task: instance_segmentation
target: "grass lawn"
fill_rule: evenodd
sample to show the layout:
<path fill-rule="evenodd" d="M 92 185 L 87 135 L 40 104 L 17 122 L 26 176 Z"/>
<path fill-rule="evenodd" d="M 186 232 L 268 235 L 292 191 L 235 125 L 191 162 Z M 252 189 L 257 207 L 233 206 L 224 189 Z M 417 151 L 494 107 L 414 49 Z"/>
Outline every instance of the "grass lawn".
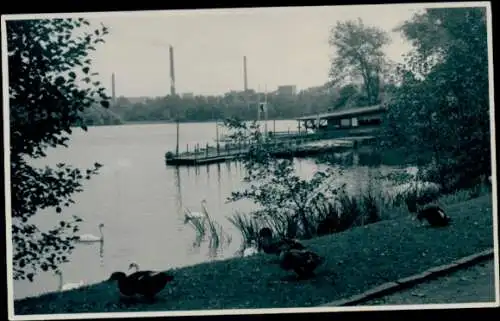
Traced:
<path fill-rule="evenodd" d="M 294 275 L 280 269 L 273 261 L 274 257 L 262 254 L 246 258 L 236 258 L 172 270 L 175 279 L 158 296 L 156 303 L 142 303 L 126 306 L 119 303 L 116 285 L 103 283 L 64 293 L 53 293 L 15 301 L 15 314 L 26 314 L 145 311 L 192 310 L 207 309 L 311 307 L 363 292 L 380 284 L 417 273 L 437 265 L 493 247 L 492 197 L 488 195 L 446 207 L 453 221 L 451 226 L 444 228 L 430 228 L 406 217 L 384 221 L 307 241 L 303 243 L 326 258 L 326 263 L 318 268 L 316 278 L 303 281 L 288 280 L 287 276 Z"/>

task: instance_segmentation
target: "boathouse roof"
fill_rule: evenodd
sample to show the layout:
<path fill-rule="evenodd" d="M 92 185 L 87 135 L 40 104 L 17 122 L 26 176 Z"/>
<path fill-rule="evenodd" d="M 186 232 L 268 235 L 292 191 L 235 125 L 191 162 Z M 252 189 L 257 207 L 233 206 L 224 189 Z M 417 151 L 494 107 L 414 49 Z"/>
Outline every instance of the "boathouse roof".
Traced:
<path fill-rule="evenodd" d="M 367 114 L 371 114 L 379 112 L 386 111 L 386 105 L 374 105 L 372 106 L 362 107 L 358 107 L 343 109 L 334 112 L 318 114 L 313 114 L 296 118 L 296 120 L 300 121 L 321 119 L 334 119 L 343 118 L 347 116 L 363 115 Z"/>

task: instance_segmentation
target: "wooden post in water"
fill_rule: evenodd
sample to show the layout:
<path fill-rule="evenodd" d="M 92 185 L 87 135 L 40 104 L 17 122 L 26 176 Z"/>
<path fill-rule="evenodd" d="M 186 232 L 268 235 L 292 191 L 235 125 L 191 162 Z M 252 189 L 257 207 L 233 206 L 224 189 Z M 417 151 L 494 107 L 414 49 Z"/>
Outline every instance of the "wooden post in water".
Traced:
<path fill-rule="evenodd" d="M 177 117 L 176 122 L 176 155 L 178 158 L 179 154 L 179 121 Z"/>
<path fill-rule="evenodd" d="M 209 147 L 207 142 L 206 145 L 206 157 L 208 158 L 209 153 L 208 149 Z"/>
<path fill-rule="evenodd" d="M 217 156 L 219 156 L 220 152 L 219 137 L 218 122 L 216 119 L 216 142 Z"/>
<path fill-rule="evenodd" d="M 189 154 L 189 144 L 186 144 L 186 154 Z"/>
<path fill-rule="evenodd" d="M 260 103 L 260 85 L 258 85 L 257 96 L 257 122 L 259 126 L 259 132 L 260 130 L 260 120 L 261 116 Z"/>

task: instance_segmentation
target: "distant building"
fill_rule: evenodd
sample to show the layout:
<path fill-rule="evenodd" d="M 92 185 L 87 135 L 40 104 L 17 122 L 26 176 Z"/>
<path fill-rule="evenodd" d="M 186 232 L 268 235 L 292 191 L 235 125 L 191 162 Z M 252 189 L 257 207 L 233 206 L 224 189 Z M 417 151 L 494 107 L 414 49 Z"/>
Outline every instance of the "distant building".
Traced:
<path fill-rule="evenodd" d="M 194 97 L 194 94 L 191 92 L 186 92 L 188 93 L 183 93 L 182 96 L 182 98 L 189 99 Z"/>
<path fill-rule="evenodd" d="M 233 103 L 240 103 L 245 102 L 245 100 L 248 94 L 245 93 L 245 91 L 241 91 L 231 90 L 228 92 L 227 92 L 223 95 L 227 102 L 228 101 L 229 101 Z"/>
<path fill-rule="evenodd" d="M 151 97 L 143 96 L 139 97 L 122 97 L 128 100 L 131 104 L 141 103 L 145 103 L 147 100 L 151 99 Z"/>
<path fill-rule="evenodd" d="M 280 95 L 292 96 L 296 94 L 296 86 L 294 85 L 286 85 L 282 86 L 278 86 L 277 93 Z"/>

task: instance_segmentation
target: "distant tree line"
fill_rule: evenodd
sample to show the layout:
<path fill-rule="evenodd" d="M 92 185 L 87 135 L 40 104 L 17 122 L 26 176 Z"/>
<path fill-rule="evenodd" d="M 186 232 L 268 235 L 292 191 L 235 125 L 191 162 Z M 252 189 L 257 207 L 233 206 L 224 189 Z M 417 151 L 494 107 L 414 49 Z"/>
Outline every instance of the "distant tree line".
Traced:
<path fill-rule="evenodd" d="M 81 116 L 84 123 L 88 126 L 112 125 L 116 125 L 123 124 L 124 122 L 121 116 L 116 113 L 108 108 L 103 108 L 97 105 L 93 105 L 81 112 Z"/>
<path fill-rule="evenodd" d="M 143 102 L 134 102 L 124 97 L 119 97 L 114 105 L 107 111 L 113 113 L 113 117 L 125 122 L 148 122 L 167 121 L 196 122 L 219 120 L 235 117 L 246 120 L 255 120 L 257 116 L 257 110 L 258 102 L 265 102 L 265 92 L 258 93 L 252 90 L 246 92 L 230 92 L 220 96 L 203 96 L 183 97 L 178 95 L 147 99 Z M 267 94 L 268 114 L 268 119 L 289 119 L 309 114 L 326 112 L 338 109 L 359 106 L 366 106 L 369 102 L 363 97 L 363 89 L 361 84 L 349 84 L 339 87 L 334 87 L 330 82 L 320 86 L 309 88 L 292 95 L 281 94 L 274 92 Z"/>

